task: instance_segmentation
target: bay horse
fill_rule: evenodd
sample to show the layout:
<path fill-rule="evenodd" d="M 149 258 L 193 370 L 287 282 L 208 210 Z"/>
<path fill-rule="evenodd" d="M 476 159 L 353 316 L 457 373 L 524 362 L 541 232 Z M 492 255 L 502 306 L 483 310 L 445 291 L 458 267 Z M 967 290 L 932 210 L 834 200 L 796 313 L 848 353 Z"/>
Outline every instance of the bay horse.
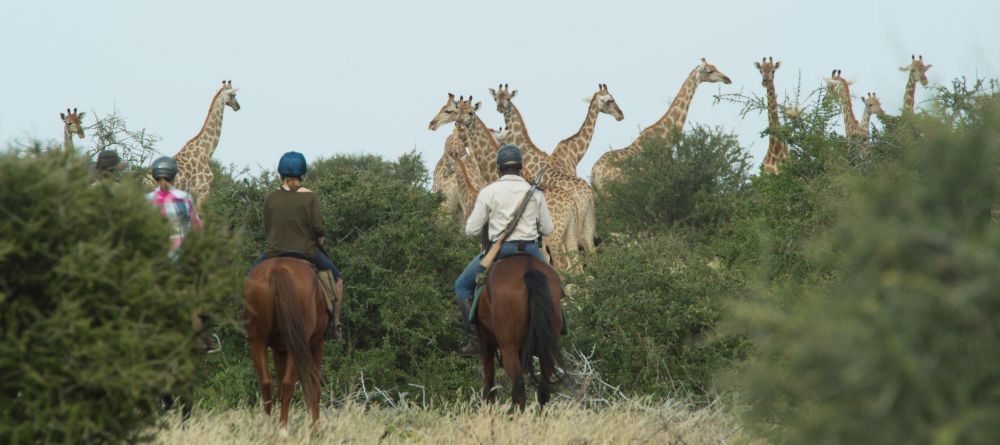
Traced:
<path fill-rule="evenodd" d="M 305 402 L 315 424 L 319 416 L 320 378 L 319 367 L 322 359 L 324 329 L 328 322 L 328 316 L 313 264 L 301 259 L 288 257 L 277 257 L 265 260 L 252 269 L 245 283 L 243 320 L 251 351 L 254 367 L 258 376 L 265 415 L 270 415 L 273 395 L 272 380 L 268 364 L 267 347 L 272 348 L 276 371 L 280 380 L 280 430 L 286 434 L 289 407 L 297 381 L 301 382 Z"/>
<path fill-rule="evenodd" d="M 558 343 L 563 323 L 559 309 L 562 292 L 560 279 L 554 270 L 547 264 L 530 255 L 514 255 L 498 260 L 489 271 L 484 289 L 480 298 L 476 318 L 476 328 L 482 347 L 480 356 L 484 371 L 484 383 L 483 398 L 488 402 L 495 402 L 495 358 L 498 348 L 502 355 L 502 365 L 512 382 L 512 403 L 522 411 L 526 408 L 524 372 L 534 377 L 533 355 L 539 357 L 540 375 L 536 382 L 538 404 L 543 408 L 550 398 L 551 391 L 550 387 L 556 364 L 562 364 L 562 354 Z"/>

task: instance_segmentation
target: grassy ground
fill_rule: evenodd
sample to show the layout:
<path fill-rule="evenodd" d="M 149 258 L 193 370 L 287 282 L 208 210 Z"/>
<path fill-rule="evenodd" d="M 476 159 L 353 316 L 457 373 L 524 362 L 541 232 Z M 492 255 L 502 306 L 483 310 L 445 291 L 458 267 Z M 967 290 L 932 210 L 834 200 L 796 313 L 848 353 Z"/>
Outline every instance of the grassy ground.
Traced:
<path fill-rule="evenodd" d="M 293 407 L 290 422 L 290 436 L 286 440 L 278 434 L 276 415 L 268 419 L 258 407 L 214 412 L 196 411 L 190 422 L 182 423 L 176 414 L 165 417 L 165 428 L 157 433 L 155 443 L 165 444 L 308 443 L 333 444 L 349 443 L 360 444 L 378 443 L 451 444 L 565 444 L 584 445 L 632 443 L 693 444 L 748 443 L 746 436 L 729 415 L 717 407 L 692 408 L 676 402 L 662 403 L 623 401 L 601 408 L 585 408 L 574 402 L 556 402 L 549 405 L 543 415 L 537 415 L 537 406 L 531 407 L 523 414 L 510 414 L 506 403 L 484 408 L 470 403 L 443 407 L 419 407 L 415 406 L 380 408 L 351 404 L 340 409 L 323 411 L 318 425 L 311 429 L 302 406 Z"/>

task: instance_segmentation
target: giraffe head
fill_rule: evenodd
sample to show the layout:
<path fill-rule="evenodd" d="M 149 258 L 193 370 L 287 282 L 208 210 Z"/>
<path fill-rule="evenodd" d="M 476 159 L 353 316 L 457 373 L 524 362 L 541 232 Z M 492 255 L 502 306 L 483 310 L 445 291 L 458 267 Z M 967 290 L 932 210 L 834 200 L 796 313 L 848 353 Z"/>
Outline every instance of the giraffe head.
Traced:
<path fill-rule="evenodd" d="M 500 84 L 497 90 L 490 88 L 489 90 L 491 95 L 495 101 L 497 106 L 497 112 L 504 113 L 510 109 L 512 105 L 511 99 L 516 96 L 517 90 L 509 91 L 509 84 Z"/>
<path fill-rule="evenodd" d="M 774 74 L 777 69 L 780 68 L 780 61 L 774 62 L 772 57 L 762 58 L 761 62 L 754 62 L 755 67 L 758 69 L 762 76 L 762 85 L 766 86 L 774 81 Z"/>
<path fill-rule="evenodd" d="M 68 107 L 65 114 L 60 112 L 60 116 L 64 124 L 66 133 L 71 135 L 75 134 L 82 139 L 85 137 L 82 124 L 82 120 L 86 113 L 82 111 L 78 113 L 76 108 L 73 108 L 72 113 Z"/>
<path fill-rule="evenodd" d="M 476 113 L 481 106 L 481 102 L 473 103 L 473 97 L 471 96 L 466 100 L 461 95 L 456 105 L 457 108 L 455 122 L 463 128 L 469 128 L 477 120 Z"/>
<path fill-rule="evenodd" d="M 429 129 L 433 131 L 448 123 L 455 122 L 457 117 L 459 102 L 454 97 L 453 93 L 448 93 L 448 98 L 446 102 L 432 120 L 429 125 Z"/>
<path fill-rule="evenodd" d="M 915 82 L 920 82 L 921 85 L 926 87 L 928 85 L 928 81 L 925 72 L 933 66 L 930 64 L 925 65 L 921 54 L 919 57 L 911 55 L 911 62 L 909 65 L 900 67 L 900 71 L 908 72 L 910 77 L 910 81 Z"/>
<path fill-rule="evenodd" d="M 220 90 L 220 94 L 224 94 L 225 104 L 234 110 L 232 111 L 240 111 L 240 105 L 236 99 L 236 95 L 238 91 L 238 88 L 233 88 L 232 85 L 231 80 L 222 80 L 222 87 Z"/>
<path fill-rule="evenodd" d="M 731 84 L 730 78 L 717 69 L 714 65 L 708 63 L 706 59 L 702 57 L 701 63 L 697 68 L 697 79 L 699 83 L 704 82 L 721 82 L 725 84 Z"/>
<path fill-rule="evenodd" d="M 827 84 L 828 95 L 837 95 L 835 97 L 846 98 L 849 93 L 849 86 L 855 82 L 849 81 L 841 76 L 841 70 L 837 70 L 833 70 L 830 78 L 826 78 L 825 80 Z"/>
<path fill-rule="evenodd" d="M 616 121 L 620 121 L 624 119 L 623 113 L 617 104 L 614 98 L 610 93 L 606 84 L 599 84 L 599 89 L 590 100 L 591 101 L 597 100 L 598 110 L 600 113 L 604 113 L 614 117 Z"/>
<path fill-rule="evenodd" d="M 509 143 L 512 132 L 505 127 L 499 127 L 497 130 L 491 129 L 489 130 L 500 145 Z"/>
<path fill-rule="evenodd" d="M 874 92 L 869 92 L 866 96 L 860 97 L 865 106 L 865 111 L 871 114 L 883 114 L 884 110 L 882 109 L 880 101 Z"/>

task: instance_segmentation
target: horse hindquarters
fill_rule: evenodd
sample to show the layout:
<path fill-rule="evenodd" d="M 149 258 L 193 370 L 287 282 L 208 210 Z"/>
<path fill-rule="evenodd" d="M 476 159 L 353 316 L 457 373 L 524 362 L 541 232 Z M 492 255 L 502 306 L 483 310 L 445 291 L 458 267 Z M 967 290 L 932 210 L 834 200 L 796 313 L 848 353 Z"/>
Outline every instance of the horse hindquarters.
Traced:
<path fill-rule="evenodd" d="M 561 362 L 561 351 L 558 343 L 559 339 L 555 324 L 555 311 L 548 278 L 543 272 L 536 269 L 528 269 L 524 275 L 524 281 L 528 291 L 528 309 L 529 326 L 525 343 L 522 349 L 521 362 L 528 373 L 534 373 L 532 356 L 538 356 L 540 365 L 541 375 L 538 381 L 538 403 L 543 406 L 549 400 L 550 392 L 550 380 L 555 368 L 556 363 Z"/>
<path fill-rule="evenodd" d="M 318 364 L 314 363 L 313 354 L 309 344 L 302 313 L 295 298 L 295 291 L 290 271 L 285 267 L 280 265 L 272 269 L 269 284 L 275 307 L 275 322 L 286 344 L 291 359 L 284 370 L 278 370 L 279 376 L 284 373 L 281 386 L 281 426 L 287 425 L 287 415 L 293 389 L 295 376 L 301 382 L 304 398 L 309 407 L 318 406 L 319 392 Z M 293 374 L 292 370 L 297 371 L 297 375 Z"/>

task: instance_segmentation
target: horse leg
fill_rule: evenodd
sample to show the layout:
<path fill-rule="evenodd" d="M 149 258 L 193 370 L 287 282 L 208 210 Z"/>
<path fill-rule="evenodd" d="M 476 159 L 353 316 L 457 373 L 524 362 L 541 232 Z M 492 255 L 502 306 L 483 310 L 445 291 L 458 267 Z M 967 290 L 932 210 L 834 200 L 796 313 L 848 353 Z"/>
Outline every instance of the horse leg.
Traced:
<path fill-rule="evenodd" d="M 317 367 L 321 367 L 324 345 L 324 341 L 320 341 L 312 346 L 312 352 L 313 360 L 317 365 Z M 319 421 L 319 399 L 323 397 L 321 390 L 316 399 L 310 404 L 310 408 L 314 425 Z M 321 388 L 321 380 L 317 372 L 314 379 L 317 388 Z"/>
<path fill-rule="evenodd" d="M 268 367 L 267 352 L 267 348 L 266 344 L 259 342 L 251 342 L 251 353 L 255 370 L 257 374 L 260 386 L 260 392 L 265 414 L 269 416 L 271 411 L 272 400 L 273 392 L 271 375 Z"/>
<path fill-rule="evenodd" d="M 481 354 L 481 360 L 484 371 L 484 379 L 483 400 L 488 403 L 494 403 L 496 392 L 494 388 L 495 386 L 495 365 L 496 347 L 483 344 L 483 352 Z"/>
<path fill-rule="evenodd" d="M 279 424 L 282 434 L 287 434 L 287 426 L 289 409 L 294 392 L 296 380 L 295 367 L 294 360 L 286 359 L 285 369 L 277 371 L 282 374 L 280 388 L 280 394 L 281 402 Z M 287 357 L 288 352 L 283 352 Z"/>
<path fill-rule="evenodd" d="M 506 372 L 512 383 L 512 403 L 519 408 L 522 413 L 525 409 L 526 400 L 524 376 L 518 348 L 510 346 L 502 347 L 503 363 Z"/>

